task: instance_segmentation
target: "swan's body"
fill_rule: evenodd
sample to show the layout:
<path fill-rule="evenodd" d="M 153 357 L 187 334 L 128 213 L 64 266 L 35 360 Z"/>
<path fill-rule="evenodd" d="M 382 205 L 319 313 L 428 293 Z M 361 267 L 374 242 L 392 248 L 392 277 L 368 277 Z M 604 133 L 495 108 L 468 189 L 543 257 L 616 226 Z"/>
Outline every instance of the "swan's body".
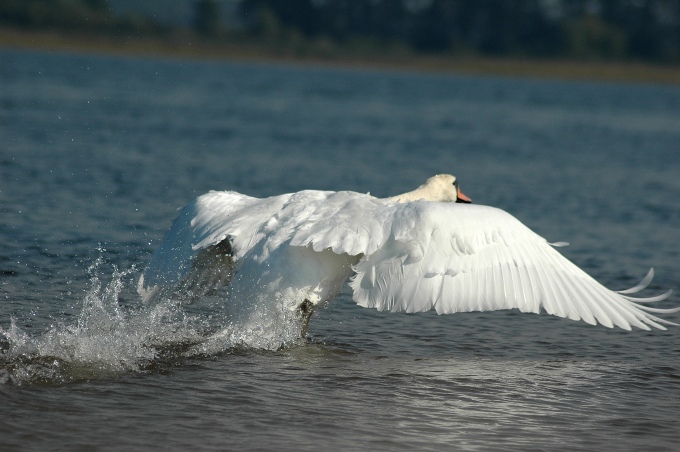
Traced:
<path fill-rule="evenodd" d="M 140 291 L 146 299 L 156 294 L 196 298 L 229 283 L 233 302 L 241 304 L 245 311 L 259 309 L 266 304 L 299 311 L 305 328 L 314 306 L 336 298 L 349 276 L 354 300 L 361 306 L 393 311 L 417 312 L 435 309 L 439 314 L 516 308 L 521 311 L 538 313 L 542 307 L 549 314 L 630 330 L 634 326 L 646 330 L 672 323 L 651 314 L 676 312 L 680 309 L 655 309 L 640 304 L 669 298 L 670 292 L 646 299 L 629 296 L 645 288 L 651 280 L 652 272 L 637 286 L 626 291 L 614 292 L 604 287 L 557 252 L 553 247 L 506 212 L 492 207 L 464 204 L 471 201 L 460 192 L 454 176 L 438 175 L 416 190 L 386 200 L 352 192 L 305 191 L 260 199 L 233 192 L 209 192 L 183 208 L 140 279 Z"/>

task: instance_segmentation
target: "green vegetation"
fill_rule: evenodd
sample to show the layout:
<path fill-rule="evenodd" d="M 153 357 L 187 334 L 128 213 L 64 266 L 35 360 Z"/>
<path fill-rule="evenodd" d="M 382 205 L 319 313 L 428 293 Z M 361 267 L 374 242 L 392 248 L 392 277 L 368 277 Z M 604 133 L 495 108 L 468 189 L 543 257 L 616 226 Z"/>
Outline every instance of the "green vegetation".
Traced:
<path fill-rule="evenodd" d="M 30 30 L 55 30 L 96 34 L 103 34 L 116 35 L 133 31 L 137 33 L 152 34 L 159 34 L 168 32 L 169 28 L 139 15 L 127 15 L 119 18 L 113 15 L 106 0 L 1 0 L 0 5 L 0 26 L 8 26 Z"/>
<path fill-rule="evenodd" d="M 281 59 L 312 62 L 447 71 L 557 77 L 655 81 L 680 84 L 680 0 L 240 0 L 238 10 L 240 25 L 236 28 L 227 27 L 222 19 L 218 0 L 192 0 L 194 12 L 190 25 L 183 26 L 163 24 L 139 14 L 115 15 L 106 0 L 0 0 L 0 46 L 56 48 L 143 54 L 169 54 L 199 57 L 253 59 Z"/>
<path fill-rule="evenodd" d="M 197 32 L 203 36 L 211 38 L 219 37 L 223 28 L 220 19 L 220 11 L 218 3 L 214 0 L 198 0 L 196 3 L 196 14 L 194 23 L 194 27 Z"/>
<path fill-rule="evenodd" d="M 399 42 L 418 52 L 456 54 L 472 54 L 492 56 L 530 56 L 536 58 L 563 58 L 616 60 L 633 59 L 667 63 L 680 63 L 680 0 L 381 0 L 241 0 L 241 10 L 248 19 L 247 25 L 249 33 L 263 39 L 281 38 L 283 30 L 298 33 L 304 41 L 323 37 L 337 43 L 343 43 L 349 39 L 359 37 L 388 42 Z"/>

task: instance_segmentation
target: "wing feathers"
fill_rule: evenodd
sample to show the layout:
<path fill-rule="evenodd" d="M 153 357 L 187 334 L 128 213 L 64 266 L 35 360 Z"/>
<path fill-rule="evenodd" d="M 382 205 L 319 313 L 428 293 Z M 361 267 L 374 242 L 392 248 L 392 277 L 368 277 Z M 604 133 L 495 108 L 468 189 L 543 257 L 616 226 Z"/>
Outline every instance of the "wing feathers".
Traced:
<path fill-rule="evenodd" d="M 646 288 L 650 284 L 653 279 L 654 275 L 654 269 L 651 267 L 646 276 L 635 286 L 625 290 L 617 291 L 617 293 L 622 294 L 628 294 L 637 293 Z"/>
<path fill-rule="evenodd" d="M 670 292 L 647 298 L 635 298 L 628 295 L 637 293 L 648 286 L 653 276 L 653 270 L 636 286 L 618 293 L 605 288 L 565 258 L 548 243 L 505 212 L 485 206 L 416 202 L 395 210 L 393 215 L 415 217 L 415 222 L 407 231 L 401 226 L 408 223 L 397 218 L 392 219 L 390 236 L 373 255 L 367 255 L 356 265 L 356 275 L 350 282 L 356 300 L 360 305 L 384 310 L 413 312 L 434 309 L 439 313 L 449 313 L 517 308 L 524 312 L 539 312 L 541 307 L 548 313 L 562 317 L 629 330 L 633 327 L 647 330 L 651 327 L 665 329 L 662 324 L 673 324 L 650 313 L 668 314 L 680 311 L 680 307 L 669 309 L 650 308 L 636 304 L 668 299 Z M 366 274 L 375 275 L 383 282 L 379 285 L 372 284 Z"/>
<path fill-rule="evenodd" d="M 350 192 L 303 191 L 259 200 L 233 192 L 210 192 L 198 198 L 184 208 L 154 255 L 140 282 L 140 293 L 153 293 L 155 286 L 180 284 L 194 269 L 199 253 L 211 250 L 228 239 L 229 259 L 204 260 L 210 266 L 226 262 L 231 266 L 246 258 L 264 262 L 272 251 L 281 246 L 308 247 L 318 252 L 330 249 L 335 253 L 361 257 L 350 282 L 356 303 L 381 310 L 415 312 L 433 309 L 440 313 L 449 313 L 517 308 L 521 311 L 537 313 L 543 308 L 549 314 L 611 327 L 648 329 L 652 327 L 662 329 L 673 323 L 653 315 L 678 313 L 680 308 L 662 309 L 639 305 L 669 299 L 671 292 L 645 298 L 634 296 L 650 285 L 654 274 L 652 269 L 636 286 L 616 292 L 605 288 L 565 258 L 547 242 L 502 210 L 484 206 L 420 201 L 400 204 Z M 229 279 L 212 268 L 206 268 L 217 282 Z"/>

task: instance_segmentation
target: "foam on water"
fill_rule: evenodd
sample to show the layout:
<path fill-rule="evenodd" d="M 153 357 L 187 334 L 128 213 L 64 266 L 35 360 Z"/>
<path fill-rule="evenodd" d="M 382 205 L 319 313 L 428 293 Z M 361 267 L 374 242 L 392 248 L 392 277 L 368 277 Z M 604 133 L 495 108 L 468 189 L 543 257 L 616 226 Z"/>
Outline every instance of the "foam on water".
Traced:
<path fill-rule="evenodd" d="M 256 349 L 273 350 L 301 344 L 299 320 L 293 311 L 274 309 L 258 311 L 245 320 L 236 321 L 221 313 L 225 298 L 213 297 L 211 302 L 202 302 L 189 313 L 185 306 L 174 300 L 166 299 L 150 305 L 139 304 L 132 307 L 123 303 L 121 295 L 135 286 L 138 271 L 134 267 L 120 272 L 114 265 L 107 282 L 101 267 L 108 267 L 101 256 L 89 267 L 90 287 L 83 299 L 81 310 L 75 321 L 67 323 L 62 319 L 55 319 L 48 330 L 38 335 L 30 335 L 21 329 L 13 317 L 7 329 L 0 327 L 0 384 L 48 383 L 55 384 L 109 377 L 132 372 L 145 372 L 176 365 L 189 358 L 199 358 L 227 352 L 236 349 Z"/>

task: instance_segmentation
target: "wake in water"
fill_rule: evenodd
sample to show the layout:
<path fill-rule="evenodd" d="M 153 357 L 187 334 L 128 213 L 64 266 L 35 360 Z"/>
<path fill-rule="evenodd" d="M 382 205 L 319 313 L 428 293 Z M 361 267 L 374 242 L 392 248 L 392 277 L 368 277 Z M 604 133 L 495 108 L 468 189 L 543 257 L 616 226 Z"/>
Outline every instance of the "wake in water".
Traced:
<path fill-rule="evenodd" d="M 283 310 L 262 311 L 245 320 L 235 321 L 224 313 L 225 300 L 221 297 L 203 301 L 189 313 L 185 306 L 175 300 L 165 299 L 151 305 L 123 306 L 121 294 L 135 285 L 136 268 L 120 271 L 114 266 L 108 278 L 102 269 L 109 267 L 101 256 L 89 267 L 90 287 L 82 302 L 82 308 L 75 322 L 66 323 L 61 319 L 54 319 L 54 324 L 44 333 L 34 336 L 24 332 L 13 317 L 7 329 L 0 327 L 0 384 L 18 384 L 34 383 L 57 384 L 114 376 L 134 372 L 144 372 L 175 365 L 188 358 L 210 356 L 235 350 L 252 349 L 276 350 L 283 347 L 301 344 L 299 319 L 294 313 Z"/>

